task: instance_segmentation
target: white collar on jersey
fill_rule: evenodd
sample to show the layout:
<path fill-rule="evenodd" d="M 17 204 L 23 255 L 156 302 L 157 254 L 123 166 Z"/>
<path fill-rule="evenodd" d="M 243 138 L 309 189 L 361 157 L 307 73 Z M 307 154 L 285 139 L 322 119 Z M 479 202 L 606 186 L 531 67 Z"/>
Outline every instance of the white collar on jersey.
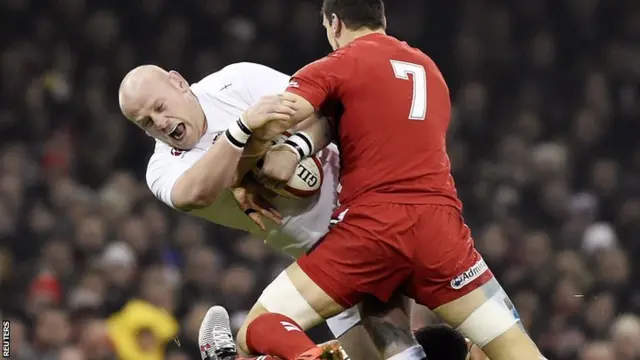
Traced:
<path fill-rule="evenodd" d="M 218 134 L 218 133 L 212 130 L 211 121 L 220 114 L 215 114 L 211 106 L 203 106 L 203 105 L 214 100 L 211 94 L 205 91 L 199 83 L 195 83 L 190 86 L 191 91 L 197 99 L 202 110 L 205 116 L 205 120 L 208 124 L 206 133 L 205 133 L 194 147 L 197 148 L 201 148 L 205 150 L 211 146 Z"/>

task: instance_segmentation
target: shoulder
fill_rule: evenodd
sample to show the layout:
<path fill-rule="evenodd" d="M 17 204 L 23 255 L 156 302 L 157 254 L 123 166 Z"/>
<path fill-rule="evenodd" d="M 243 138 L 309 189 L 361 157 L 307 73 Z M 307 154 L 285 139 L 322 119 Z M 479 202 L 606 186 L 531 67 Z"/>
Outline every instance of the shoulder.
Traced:
<path fill-rule="evenodd" d="M 228 73 L 241 75 L 242 74 L 260 72 L 264 72 L 277 71 L 265 65 L 249 62 L 240 62 L 238 63 L 229 64 L 220 71 L 223 72 L 228 72 Z"/>
<path fill-rule="evenodd" d="M 263 96 L 276 94 L 281 92 L 285 89 L 290 77 L 283 73 L 264 65 L 248 62 L 241 62 L 228 65 L 219 71 L 210 75 L 191 87 L 197 91 L 203 87 L 215 96 L 225 99 L 227 103 L 234 103 L 234 100 L 242 101 L 245 106 L 249 106 Z"/>
<path fill-rule="evenodd" d="M 276 70 L 264 65 L 250 62 L 241 62 L 227 65 L 218 72 L 211 75 L 217 75 L 217 78 L 229 81 L 243 81 L 252 80 L 256 81 L 266 77 L 281 76 L 289 78 L 288 76 Z"/>
<path fill-rule="evenodd" d="M 221 84 L 227 83 L 231 81 L 239 81 L 243 79 L 248 71 L 255 71 L 256 68 L 262 66 L 254 63 L 235 63 L 226 66 L 219 70 L 208 75 L 192 85 L 192 87 L 199 88 L 206 90 L 219 90 Z"/>
<path fill-rule="evenodd" d="M 354 52 L 349 46 L 339 49 L 323 57 L 308 64 L 296 72 L 293 77 L 302 77 L 314 74 L 320 74 L 331 77 L 338 75 L 341 73 L 347 73 L 351 71 L 355 65 L 356 56 L 355 58 Z"/>

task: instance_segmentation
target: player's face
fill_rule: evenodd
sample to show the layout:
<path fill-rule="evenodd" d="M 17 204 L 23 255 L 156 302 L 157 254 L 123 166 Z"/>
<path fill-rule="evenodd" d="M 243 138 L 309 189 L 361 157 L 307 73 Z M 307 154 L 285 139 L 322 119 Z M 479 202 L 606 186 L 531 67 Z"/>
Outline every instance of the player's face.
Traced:
<path fill-rule="evenodd" d="M 197 143 L 204 133 L 205 123 L 204 116 L 197 100 L 191 92 L 185 79 L 176 72 L 171 72 L 168 78 L 160 78 L 141 89 L 137 110 L 129 116 L 135 124 L 143 129 L 151 136 L 173 147 L 181 149 L 190 149 Z"/>

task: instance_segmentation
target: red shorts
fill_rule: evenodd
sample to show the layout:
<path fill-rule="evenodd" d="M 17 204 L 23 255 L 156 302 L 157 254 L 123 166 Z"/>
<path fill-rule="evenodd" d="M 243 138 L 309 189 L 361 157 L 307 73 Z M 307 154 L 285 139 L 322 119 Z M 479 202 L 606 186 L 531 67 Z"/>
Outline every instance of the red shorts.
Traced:
<path fill-rule="evenodd" d="M 382 301 L 387 301 L 395 291 L 399 290 L 419 303 L 433 309 L 463 296 L 492 279 L 493 275 L 475 248 L 470 232 L 458 210 L 444 205 L 377 204 L 364 206 L 354 206 L 333 221 L 335 225 L 308 254 L 298 259 L 298 264 L 308 276 L 341 306 L 348 308 L 360 302 L 368 295 L 373 295 Z"/>

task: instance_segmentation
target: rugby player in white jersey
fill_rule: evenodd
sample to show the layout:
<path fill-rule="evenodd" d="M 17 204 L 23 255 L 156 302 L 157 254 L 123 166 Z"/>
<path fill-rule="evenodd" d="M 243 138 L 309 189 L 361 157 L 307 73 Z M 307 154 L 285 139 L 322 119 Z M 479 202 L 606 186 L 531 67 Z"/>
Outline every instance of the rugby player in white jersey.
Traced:
<path fill-rule="evenodd" d="M 280 102 L 268 96 L 281 93 L 288 86 L 289 76 L 262 65 L 250 63 L 236 63 L 228 66 L 191 85 L 176 71 L 168 72 L 156 66 L 146 65 L 135 68 L 124 77 L 119 90 L 119 101 L 122 112 L 127 118 L 155 139 L 155 150 L 149 161 L 146 178 L 149 187 L 155 196 L 170 207 L 189 213 L 221 225 L 250 232 L 274 247 L 294 257 L 300 256 L 327 232 L 331 214 L 337 198 L 339 159 L 337 148 L 331 144 L 318 154 L 323 166 L 324 180 L 319 194 L 308 201 L 269 197 L 270 201 L 279 211 L 260 205 L 244 187 L 237 187 L 243 176 L 265 152 L 274 136 L 282 132 L 275 119 L 259 119 L 256 123 L 244 124 L 253 132 L 242 140 L 247 143 L 243 150 L 227 138 L 226 130 L 238 135 L 238 122 L 247 108 L 254 104 L 267 108 Z M 357 325 L 360 319 L 357 309 L 351 309 L 327 321 L 329 328 L 341 342 L 353 360 L 369 360 L 377 357 L 377 351 L 363 329 Z M 261 194 L 268 196 L 266 189 Z M 278 221 L 279 212 L 283 218 Z M 244 214 L 248 209 L 252 214 Z"/>

